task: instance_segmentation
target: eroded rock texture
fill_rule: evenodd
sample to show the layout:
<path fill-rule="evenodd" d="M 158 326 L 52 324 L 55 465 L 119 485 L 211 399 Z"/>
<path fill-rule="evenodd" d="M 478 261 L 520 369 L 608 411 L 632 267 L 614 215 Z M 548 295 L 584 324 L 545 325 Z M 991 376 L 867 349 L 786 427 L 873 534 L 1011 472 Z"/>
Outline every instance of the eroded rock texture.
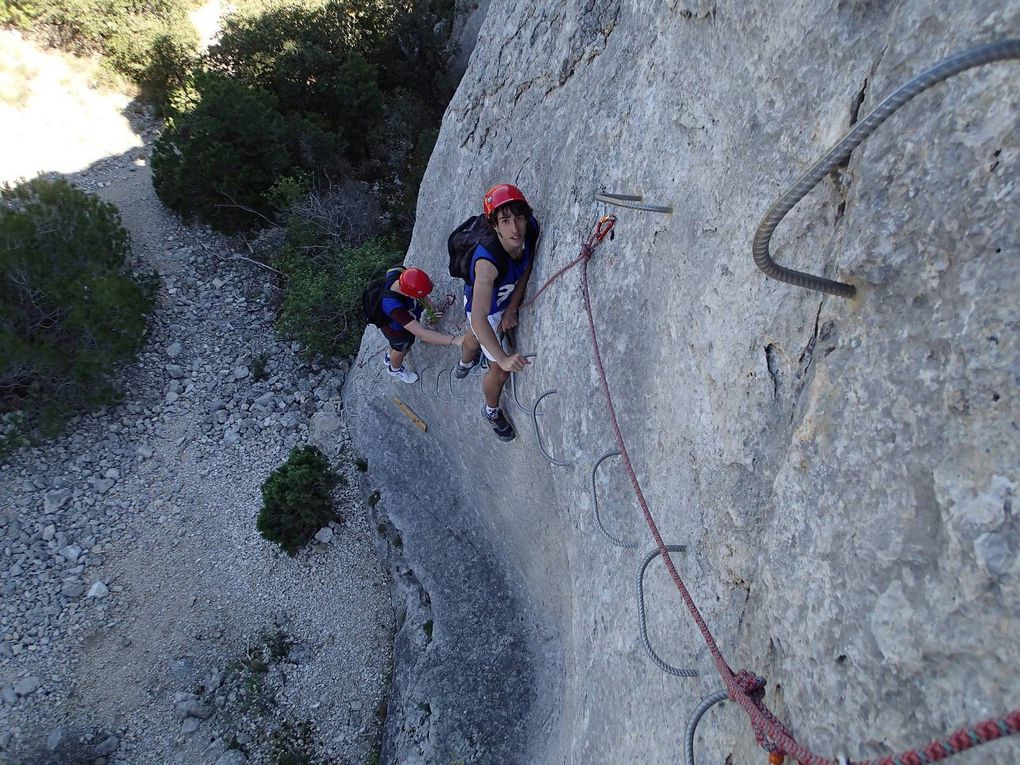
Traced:
<path fill-rule="evenodd" d="M 589 269 L 595 317 L 624 436 L 663 538 L 689 548 L 674 560 L 731 664 L 767 677 L 769 704 L 803 743 L 825 756 L 874 757 L 912 746 L 1017 706 L 1020 620 L 1017 501 L 1020 358 L 1020 188 L 1020 62 L 993 64 L 955 77 L 905 106 L 790 214 L 771 242 L 778 263 L 854 282 L 860 295 L 850 302 L 766 280 L 750 260 L 750 238 L 777 195 L 887 93 L 946 55 L 1020 31 L 1020 3 L 822 2 L 718 3 L 650 0 L 531 3 L 493 0 L 425 177 L 409 261 L 438 275 L 439 292 L 458 290 L 446 276 L 445 238 L 496 181 L 520 184 L 546 229 L 531 291 L 573 258 L 603 207 L 592 200 L 598 190 L 633 193 L 674 208 L 671 216 L 618 209 L 617 237 L 600 248 Z M 446 400 L 425 399 L 382 375 L 379 332 L 366 334 L 356 438 L 432 611 L 432 637 L 402 654 L 387 753 L 399 762 L 670 763 L 678 761 L 687 714 L 719 685 L 709 654 L 659 563 L 647 579 L 650 639 L 666 661 L 699 669 L 694 681 L 666 676 L 646 658 L 638 629 L 633 577 L 651 543 L 618 458 L 604 463 L 598 481 L 605 524 L 615 535 L 641 541 L 638 551 L 611 546 L 595 525 L 588 498 L 590 465 L 612 442 L 574 269 L 522 314 L 520 347 L 539 356 L 518 382 L 525 407 L 550 388 L 539 418 L 548 451 L 574 466 L 552 467 L 538 451 L 528 416 L 506 401 L 522 435 L 511 445 L 500 444 L 484 426 L 477 377 L 454 387 L 467 401 L 452 401 L 445 373 L 438 388 Z M 740 710 L 728 703 L 705 717 L 696 739 L 701 762 L 764 762 Z M 449 349 L 417 345 L 412 358 L 434 396 L 436 370 L 455 361 Z M 999 741 L 955 761 L 1010 764 L 1020 759 L 1020 744 Z M 391 404 L 400 394 L 430 426 L 423 435 Z M 427 703 L 428 725 L 408 720 Z"/>

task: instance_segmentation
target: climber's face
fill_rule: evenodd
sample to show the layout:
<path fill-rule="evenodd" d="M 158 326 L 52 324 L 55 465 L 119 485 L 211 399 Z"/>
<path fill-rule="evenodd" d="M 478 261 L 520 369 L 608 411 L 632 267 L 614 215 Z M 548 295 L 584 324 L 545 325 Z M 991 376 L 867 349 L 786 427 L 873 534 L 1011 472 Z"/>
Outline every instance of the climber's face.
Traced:
<path fill-rule="evenodd" d="M 495 225 L 497 235 L 500 243 L 506 252 L 512 256 L 519 255 L 523 250 L 527 228 L 527 218 L 522 214 L 514 214 L 507 206 L 497 211 Z"/>

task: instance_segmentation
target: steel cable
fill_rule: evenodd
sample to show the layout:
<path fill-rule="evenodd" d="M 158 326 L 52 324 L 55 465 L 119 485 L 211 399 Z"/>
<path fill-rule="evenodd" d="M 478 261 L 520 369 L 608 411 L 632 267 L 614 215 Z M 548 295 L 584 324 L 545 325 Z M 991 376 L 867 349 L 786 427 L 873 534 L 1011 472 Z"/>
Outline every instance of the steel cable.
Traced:
<path fill-rule="evenodd" d="M 512 398 L 516 406 L 523 412 L 527 413 L 531 411 L 522 405 L 519 400 L 517 382 L 517 373 L 510 373 L 511 383 Z M 537 357 L 537 354 L 533 353 L 523 354 L 523 358 L 528 359 L 532 359 Z"/>

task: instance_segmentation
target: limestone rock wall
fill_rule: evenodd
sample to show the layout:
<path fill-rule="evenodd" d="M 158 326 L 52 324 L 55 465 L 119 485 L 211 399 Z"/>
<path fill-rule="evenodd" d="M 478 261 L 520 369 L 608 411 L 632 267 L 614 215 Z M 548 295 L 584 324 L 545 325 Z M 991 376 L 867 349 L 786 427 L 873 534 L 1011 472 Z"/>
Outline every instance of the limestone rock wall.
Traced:
<path fill-rule="evenodd" d="M 772 241 L 778 263 L 855 282 L 860 296 L 849 302 L 764 279 L 749 257 L 752 232 L 773 200 L 861 115 L 910 77 L 953 52 L 1020 33 L 1020 2 L 851 2 L 755 3 L 645 0 L 533 3 L 493 0 L 424 179 L 408 261 L 438 275 L 439 291 L 458 291 L 446 274 L 445 238 L 494 182 L 513 181 L 525 190 L 545 228 L 531 292 L 573 258 L 603 207 L 592 200 L 598 190 L 639 194 L 675 209 L 671 216 L 619 210 L 616 239 L 601 246 L 589 269 L 595 316 L 623 433 L 665 541 L 688 546 L 673 558 L 730 663 L 768 678 L 768 702 L 802 742 L 824 756 L 877 757 L 1016 707 L 1020 653 L 1020 542 L 1015 497 L 1020 479 L 1020 381 L 1019 62 L 994 64 L 958 76 L 904 107 L 791 213 Z M 651 565 L 647 582 L 649 638 L 666 661 L 700 670 L 693 681 L 669 677 L 648 661 L 638 632 L 634 577 L 650 541 L 618 458 L 604 462 L 597 480 L 605 523 L 618 536 L 641 541 L 638 551 L 611 546 L 595 526 L 588 497 L 590 465 L 613 441 L 591 353 L 576 269 L 557 281 L 522 318 L 520 346 L 539 355 L 518 383 L 525 407 L 553 387 L 539 418 L 548 450 L 573 467 L 553 467 L 538 452 L 529 418 L 507 401 L 521 436 L 509 446 L 496 441 L 481 420 L 478 380 L 436 386 L 436 369 L 456 361 L 448 349 L 417 345 L 412 355 L 431 399 L 383 376 L 378 331 L 365 334 L 360 389 L 349 404 L 382 508 L 402 534 L 403 554 L 431 600 L 432 635 L 398 656 L 401 693 L 388 724 L 389 755 L 398 762 L 678 762 L 686 717 L 719 683 L 706 649 L 660 564 Z M 740 710 L 727 703 L 705 717 L 696 742 L 700 762 L 764 762 Z M 1005 764 L 1020 760 L 1016 741 L 992 743 L 955 761 Z M 423 435 L 391 404 L 401 395 L 430 426 Z M 428 731 L 404 713 L 428 703 Z M 452 330 L 463 317 L 454 309 L 441 325 Z"/>

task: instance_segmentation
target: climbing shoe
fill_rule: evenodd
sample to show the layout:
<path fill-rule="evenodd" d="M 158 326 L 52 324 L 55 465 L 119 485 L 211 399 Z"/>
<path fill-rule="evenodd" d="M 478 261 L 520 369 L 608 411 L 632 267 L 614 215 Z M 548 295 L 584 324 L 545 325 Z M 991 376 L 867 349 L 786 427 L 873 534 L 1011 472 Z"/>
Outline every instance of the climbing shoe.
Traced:
<path fill-rule="evenodd" d="M 503 413 L 501 408 L 497 408 L 490 414 L 484 404 L 483 406 L 483 416 L 492 428 L 498 438 L 503 441 L 508 442 L 514 440 L 516 434 L 513 426 Z"/>
<path fill-rule="evenodd" d="M 393 370 L 387 362 L 387 371 L 389 375 L 398 379 L 405 383 L 412 384 L 418 380 L 418 374 L 412 371 L 406 369 L 403 365 L 397 370 Z"/>
<path fill-rule="evenodd" d="M 481 352 L 479 351 L 471 362 L 466 366 L 461 360 L 454 369 L 453 374 L 458 379 L 463 379 L 480 363 L 481 357 Z"/>

